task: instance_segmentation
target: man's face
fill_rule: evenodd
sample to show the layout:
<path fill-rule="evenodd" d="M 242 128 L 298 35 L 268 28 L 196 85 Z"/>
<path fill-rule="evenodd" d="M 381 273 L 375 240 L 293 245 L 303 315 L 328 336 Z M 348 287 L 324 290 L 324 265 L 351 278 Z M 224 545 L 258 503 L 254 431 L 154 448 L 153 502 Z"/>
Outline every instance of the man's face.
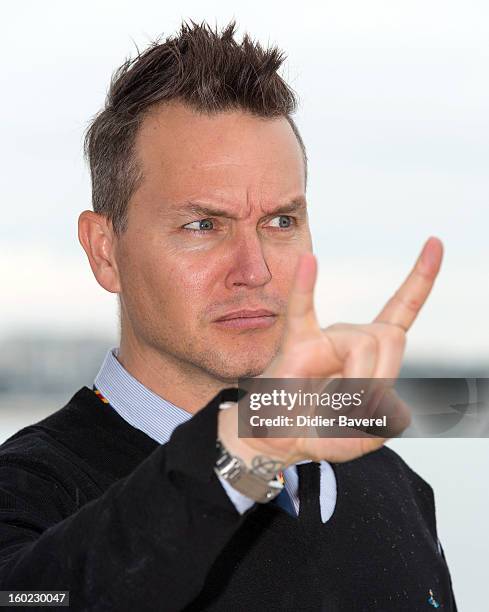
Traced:
<path fill-rule="evenodd" d="M 143 173 L 142 183 L 129 202 L 127 230 L 116 241 L 116 256 L 120 277 L 123 335 L 129 327 L 138 340 L 167 358 L 175 359 L 184 366 L 197 366 L 221 381 L 261 374 L 278 351 L 283 330 L 287 300 L 299 254 L 312 249 L 306 211 L 304 165 L 301 149 L 286 118 L 260 119 L 238 111 L 209 116 L 198 114 L 178 103 L 154 110 L 143 122 L 136 141 L 136 151 Z"/>

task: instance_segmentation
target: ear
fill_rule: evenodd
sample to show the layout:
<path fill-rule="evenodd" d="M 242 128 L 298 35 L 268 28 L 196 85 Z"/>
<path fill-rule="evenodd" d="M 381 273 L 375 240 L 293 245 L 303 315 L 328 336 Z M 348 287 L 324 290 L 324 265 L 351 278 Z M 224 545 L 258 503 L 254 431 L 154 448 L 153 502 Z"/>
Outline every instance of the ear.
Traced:
<path fill-rule="evenodd" d="M 109 292 L 116 293 L 120 292 L 119 274 L 115 258 L 115 237 L 112 225 L 105 216 L 86 209 L 80 215 L 78 221 L 78 238 L 88 257 L 93 274 L 100 285 Z"/>

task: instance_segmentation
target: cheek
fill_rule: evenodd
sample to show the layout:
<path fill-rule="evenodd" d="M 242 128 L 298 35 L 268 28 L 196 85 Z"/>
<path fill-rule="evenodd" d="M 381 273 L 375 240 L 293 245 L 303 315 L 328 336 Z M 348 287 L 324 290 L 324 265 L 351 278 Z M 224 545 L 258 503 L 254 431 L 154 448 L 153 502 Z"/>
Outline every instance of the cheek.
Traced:
<path fill-rule="evenodd" d="M 193 317 L 197 317 L 208 302 L 211 294 L 219 285 L 221 258 L 213 259 L 201 253 L 187 253 L 174 249 L 171 244 L 163 244 L 160 239 L 142 232 L 134 236 L 131 245 L 138 248 L 128 248 L 127 244 L 120 252 L 120 265 L 122 290 L 126 303 L 146 318 L 161 318 L 162 314 L 181 321 Z"/>
<path fill-rule="evenodd" d="M 158 269 L 153 271 L 153 281 L 150 290 L 163 298 L 166 310 L 172 312 L 175 317 L 183 320 L 191 317 L 198 318 L 211 298 L 213 292 L 219 285 L 219 273 L 203 258 L 193 258 L 190 262 L 181 257 L 174 261 L 166 261 L 162 266 L 163 270 Z"/>
<path fill-rule="evenodd" d="M 161 313 L 171 307 L 173 298 L 172 293 L 177 283 L 174 273 L 166 257 L 158 255 L 162 251 L 151 247 L 148 240 L 140 240 L 137 248 L 125 248 L 121 253 L 120 264 L 122 295 L 124 302 L 138 319 L 151 321 Z M 132 245 L 136 244 L 134 240 Z"/>

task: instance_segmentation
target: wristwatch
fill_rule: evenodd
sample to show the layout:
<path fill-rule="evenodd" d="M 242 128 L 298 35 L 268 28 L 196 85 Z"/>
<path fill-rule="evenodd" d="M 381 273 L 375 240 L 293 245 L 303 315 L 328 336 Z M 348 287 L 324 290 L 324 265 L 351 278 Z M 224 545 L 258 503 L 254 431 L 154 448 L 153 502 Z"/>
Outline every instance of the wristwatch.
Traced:
<path fill-rule="evenodd" d="M 214 469 L 217 475 L 226 480 L 234 488 L 248 497 L 260 503 L 266 503 L 278 496 L 284 487 L 283 480 L 276 475 L 274 476 L 265 470 L 252 471 L 248 469 L 244 461 L 240 458 L 230 454 L 218 438 L 216 442 L 217 456 L 218 454 Z"/>

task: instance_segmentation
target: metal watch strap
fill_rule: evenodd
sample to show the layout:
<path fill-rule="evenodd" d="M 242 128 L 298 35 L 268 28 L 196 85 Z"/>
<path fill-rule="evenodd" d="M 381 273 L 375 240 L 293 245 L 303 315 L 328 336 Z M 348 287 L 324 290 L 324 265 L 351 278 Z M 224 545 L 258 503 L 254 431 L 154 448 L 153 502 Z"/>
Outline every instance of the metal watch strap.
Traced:
<path fill-rule="evenodd" d="M 229 482 L 233 488 L 259 503 L 265 503 L 270 501 L 280 494 L 284 484 L 276 477 L 270 480 L 266 480 L 258 475 L 251 472 L 241 458 L 231 455 L 218 438 L 216 445 L 218 456 L 214 469 L 217 475 Z"/>

